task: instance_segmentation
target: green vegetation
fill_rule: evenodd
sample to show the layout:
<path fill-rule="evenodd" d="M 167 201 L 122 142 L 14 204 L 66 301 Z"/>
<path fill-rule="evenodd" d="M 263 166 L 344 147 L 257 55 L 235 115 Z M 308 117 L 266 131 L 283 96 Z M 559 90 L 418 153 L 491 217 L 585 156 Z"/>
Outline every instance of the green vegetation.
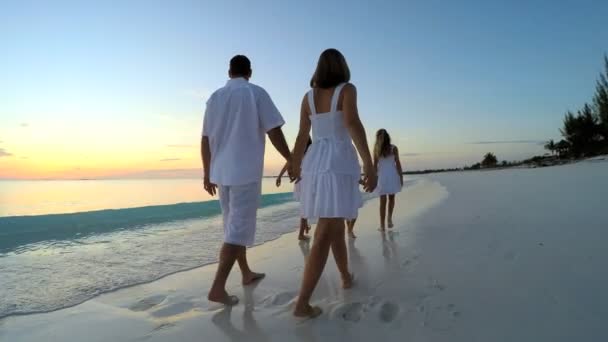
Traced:
<path fill-rule="evenodd" d="M 565 115 L 563 121 L 563 127 L 559 130 L 564 139 L 555 144 L 551 139 L 544 147 L 553 153 L 557 153 L 560 158 L 575 158 L 588 157 L 596 155 L 608 153 L 608 56 L 604 56 L 604 72 L 600 74 L 596 84 L 596 91 L 594 95 L 592 104 L 585 103 L 581 109 L 574 114 L 569 110 Z"/>

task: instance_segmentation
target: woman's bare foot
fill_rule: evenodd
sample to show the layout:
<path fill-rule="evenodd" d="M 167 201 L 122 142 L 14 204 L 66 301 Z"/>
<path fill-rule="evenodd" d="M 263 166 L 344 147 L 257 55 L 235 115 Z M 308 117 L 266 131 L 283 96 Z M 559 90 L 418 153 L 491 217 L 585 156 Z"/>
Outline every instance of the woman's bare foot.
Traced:
<path fill-rule="evenodd" d="M 249 285 L 264 278 L 265 276 L 265 274 L 264 273 L 260 273 L 252 272 L 248 274 L 243 276 L 242 284 L 245 285 Z"/>
<path fill-rule="evenodd" d="M 384 225 L 381 225 L 378 229 L 379 231 L 384 232 L 385 230 L 385 229 Z"/>
<path fill-rule="evenodd" d="M 303 235 L 299 235 L 298 238 L 298 240 L 303 241 L 307 241 L 311 238 L 309 236 Z"/>
<path fill-rule="evenodd" d="M 388 222 L 388 228 L 393 228 L 394 226 L 393 221 L 392 223 L 392 219 L 389 219 Z"/>
<path fill-rule="evenodd" d="M 310 230 L 311 230 L 311 226 L 309 224 L 308 226 L 307 224 L 305 233 L 308 234 L 309 234 Z"/>
<path fill-rule="evenodd" d="M 230 295 L 225 291 L 222 292 L 224 293 L 216 293 L 210 292 L 208 295 L 208 300 L 214 302 L 223 304 L 227 306 L 232 306 L 237 305 L 239 301 L 238 297 Z"/>
<path fill-rule="evenodd" d="M 322 309 L 317 306 L 314 307 L 308 304 L 305 307 L 301 308 L 296 308 L 293 313 L 295 317 L 310 318 L 315 318 L 321 315 L 323 311 L 322 310 Z"/>
<path fill-rule="evenodd" d="M 342 277 L 343 286 L 342 284 L 343 289 L 349 289 L 353 287 L 354 279 L 354 275 L 353 273 L 349 273 L 346 277 Z"/>

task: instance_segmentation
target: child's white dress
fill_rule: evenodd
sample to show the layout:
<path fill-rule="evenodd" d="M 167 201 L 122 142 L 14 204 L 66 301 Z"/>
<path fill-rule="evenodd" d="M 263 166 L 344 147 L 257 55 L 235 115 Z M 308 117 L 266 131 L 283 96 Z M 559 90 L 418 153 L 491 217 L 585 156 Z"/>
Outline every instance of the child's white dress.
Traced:
<path fill-rule="evenodd" d="M 313 220 L 320 218 L 337 218 L 352 219 L 357 217 L 358 210 L 362 205 L 362 197 L 359 190 L 360 168 L 355 148 L 352 144 L 350 135 L 344 123 L 344 112 L 336 110 L 340 93 L 345 83 L 336 86 L 331 102 L 330 112 L 317 114 L 314 102 L 314 94 L 312 89 L 307 95 L 311 114 L 310 118 L 312 127 L 313 142 L 310 146 L 302 162 L 300 197 L 301 217 Z"/>
<path fill-rule="evenodd" d="M 390 195 L 395 194 L 401 191 L 401 182 L 396 165 L 395 161 L 394 150 L 394 146 L 391 146 L 392 153 L 385 157 L 380 157 L 378 161 L 378 181 L 377 188 L 376 192 L 380 195 Z"/>

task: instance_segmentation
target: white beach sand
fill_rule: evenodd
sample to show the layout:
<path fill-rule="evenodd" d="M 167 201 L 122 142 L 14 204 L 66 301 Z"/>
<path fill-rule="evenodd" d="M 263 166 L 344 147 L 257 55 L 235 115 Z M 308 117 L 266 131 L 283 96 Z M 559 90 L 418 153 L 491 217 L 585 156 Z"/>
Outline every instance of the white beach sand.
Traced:
<path fill-rule="evenodd" d="M 324 309 L 324 315 L 314 320 L 301 321 L 292 317 L 291 310 L 300 282 L 307 246 L 297 243 L 295 232 L 249 250 L 250 261 L 256 271 L 267 272 L 267 278 L 257 285 L 243 288 L 236 267 L 230 280 L 229 291 L 241 297 L 241 304 L 231 309 L 208 303 L 205 298 L 217 265 L 212 265 L 172 275 L 149 284 L 136 286 L 100 296 L 74 307 L 44 314 L 10 317 L 0 320 L 0 342 L 35 341 L 303 341 L 608 341 L 608 301 L 608 247 L 608 162 L 596 161 L 540 169 L 467 172 L 436 175 L 420 178 L 398 196 L 394 232 L 383 235 L 377 231 L 377 200 L 369 201 L 363 209 L 356 227 L 357 239 L 349 242 L 349 260 L 356 277 L 356 288 L 343 291 L 332 257 L 312 299 Z"/>

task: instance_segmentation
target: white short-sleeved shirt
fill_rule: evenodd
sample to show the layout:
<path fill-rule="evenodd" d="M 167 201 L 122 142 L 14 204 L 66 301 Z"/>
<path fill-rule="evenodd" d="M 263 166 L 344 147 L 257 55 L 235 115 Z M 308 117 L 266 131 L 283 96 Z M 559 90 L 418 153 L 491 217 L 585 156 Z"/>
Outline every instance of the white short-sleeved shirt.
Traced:
<path fill-rule="evenodd" d="M 263 88 L 253 84 L 242 78 L 235 78 L 229 80 L 225 86 L 214 92 L 208 100 L 203 123 L 202 135 L 208 137 L 211 151 L 210 182 L 220 185 L 241 185 L 261 181 L 263 173 L 265 142 L 265 136 L 268 131 L 284 124 L 284 120 L 268 94 Z"/>

